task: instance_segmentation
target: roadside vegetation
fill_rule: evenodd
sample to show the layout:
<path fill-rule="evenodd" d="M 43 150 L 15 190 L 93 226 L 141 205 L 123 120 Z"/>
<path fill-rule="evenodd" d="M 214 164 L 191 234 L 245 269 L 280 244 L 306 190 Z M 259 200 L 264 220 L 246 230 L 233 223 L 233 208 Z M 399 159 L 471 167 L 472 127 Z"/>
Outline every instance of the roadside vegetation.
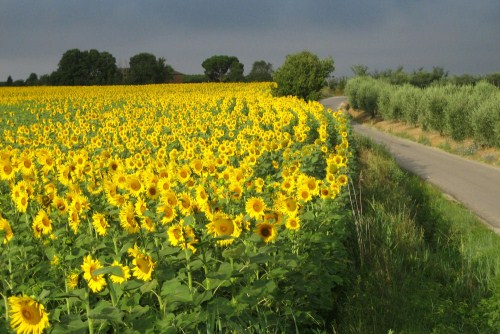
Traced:
<path fill-rule="evenodd" d="M 401 169 L 385 149 L 362 137 L 355 137 L 357 161 L 354 173 L 357 177 L 350 183 L 350 192 L 354 221 L 352 235 L 352 257 L 354 264 L 351 275 L 352 285 L 346 292 L 338 319 L 336 333 L 499 333 L 500 326 L 500 237 L 483 225 L 469 210 L 447 199 L 435 188 Z"/>
<path fill-rule="evenodd" d="M 356 76 L 347 83 L 345 91 L 351 108 L 363 110 L 371 116 L 393 121 L 401 121 L 412 126 L 418 126 L 425 130 L 432 130 L 448 136 L 455 141 L 463 141 L 471 138 L 477 146 L 488 147 L 500 147 L 500 88 L 486 81 L 482 81 L 474 85 L 457 86 L 453 84 L 435 85 L 424 88 L 419 88 L 409 84 L 399 85 L 392 85 L 383 80 L 379 80 L 366 76 Z"/>

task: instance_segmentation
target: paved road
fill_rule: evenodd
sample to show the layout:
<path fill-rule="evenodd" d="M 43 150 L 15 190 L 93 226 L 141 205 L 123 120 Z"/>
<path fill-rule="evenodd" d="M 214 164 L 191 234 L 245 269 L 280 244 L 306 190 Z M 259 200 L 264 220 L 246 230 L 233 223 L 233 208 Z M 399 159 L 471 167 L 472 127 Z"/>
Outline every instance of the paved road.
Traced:
<path fill-rule="evenodd" d="M 356 133 L 369 137 L 374 141 L 387 147 L 401 167 L 417 175 L 436 186 L 471 210 L 495 231 L 500 234 L 500 168 L 495 167 L 465 159 L 440 150 L 387 134 L 369 127 L 353 122 L 352 127 Z M 346 97 L 334 97 L 319 101 L 324 105 L 334 110 L 338 108 L 342 102 L 346 101 Z"/>

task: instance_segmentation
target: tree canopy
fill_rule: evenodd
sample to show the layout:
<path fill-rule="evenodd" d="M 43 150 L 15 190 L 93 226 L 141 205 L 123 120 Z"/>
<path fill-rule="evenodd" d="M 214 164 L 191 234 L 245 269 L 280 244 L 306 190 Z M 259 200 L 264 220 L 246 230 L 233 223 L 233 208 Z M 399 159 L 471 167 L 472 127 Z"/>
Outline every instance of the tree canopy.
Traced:
<path fill-rule="evenodd" d="M 277 69 L 273 76 L 274 80 L 279 86 L 273 92 L 278 95 L 293 95 L 308 100 L 315 100 L 319 98 L 321 89 L 326 85 L 326 79 L 334 69 L 334 63 L 333 58 L 329 57 L 325 59 L 321 60 L 315 55 L 308 51 L 303 51 L 297 54 L 287 55 L 284 63 L 281 67 Z"/>
<path fill-rule="evenodd" d="M 202 66 L 205 70 L 205 75 L 208 77 L 209 81 L 216 82 L 235 82 L 244 80 L 243 71 L 244 73 L 244 65 L 240 63 L 237 57 L 224 55 L 215 55 L 209 58 L 208 58 L 203 61 Z"/>
<path fill-rule="evenodd" d="M 169 82 L 173 77 L 173 68 L 169 65 L 166 64 L 166 60 L 163 58 L 156 58 L 153 54 L 147 53 L 140 53 L 131 57 L 129 63 L 130 69 L 126 81 L 131 84 L 155 84 Z"/>
<path fill-rule="evenodd" d="M 112 84 L 116 82 L 118 73 L 116 64 L 116 60 L 109 52 L 100 52 L 94 49 L 87 51 L 81 51 L 78 49 L 72 49 L 65 52 L 59 62 L 57 71 L 52 74 L 54 84 L 63 85 L 97 85 Z"/>
<path fill-rule="evenodd" d="M 273 72 L 273 67 L 271 63 L 268 63 L 263 60 L 259 60 L 261 61 L 255 61 L 250 72 L 246 77 L 246 81 L 251 82 L 269 82 L 273 80 L 272 76 Z"/>

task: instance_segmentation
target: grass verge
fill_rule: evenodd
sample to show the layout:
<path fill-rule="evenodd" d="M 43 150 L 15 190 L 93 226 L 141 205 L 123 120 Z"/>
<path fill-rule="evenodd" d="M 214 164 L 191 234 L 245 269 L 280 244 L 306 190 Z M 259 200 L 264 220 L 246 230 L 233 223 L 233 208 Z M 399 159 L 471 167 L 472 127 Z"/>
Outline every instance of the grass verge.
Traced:
<path fill-rule="evenodd" d="M 401 169 L 386 150 L 363 137 L 355 137 L 358 164 L 356 174 L 360 176 L 350 184 L 354 222 L 353 226 L 352 257 L 354 262 L 351 286 L 346 292 L 341 313 L 335 317 L 342 320 L 336 326 L 337 333 L 500 333 L 500 236 L 488 229 L 467 209 L 446 199 L 439 190 Z"/>

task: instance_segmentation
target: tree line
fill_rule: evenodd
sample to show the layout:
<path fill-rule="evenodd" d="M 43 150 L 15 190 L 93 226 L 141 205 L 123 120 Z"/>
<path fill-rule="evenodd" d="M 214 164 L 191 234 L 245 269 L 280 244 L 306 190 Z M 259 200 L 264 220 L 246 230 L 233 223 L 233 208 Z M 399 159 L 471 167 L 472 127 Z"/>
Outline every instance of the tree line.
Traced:
<path fill-rule="evenodd" d="M 351 65 L 351 69 L 355 76 L 359 76 L 361 77 L 368 76 L 376 79 L 380 79 L 390 84 L 399 85 L 409 84 L 419 88 L 424 88 L 435 85 L 450 84 L 461 86 L 470 85 L 474 85 L 482 81 L 486 81 L 500 88 L 500 72 L 492 73 L 482 76 L 476 76 L 468 74 L 449 76 L 449 73 L 441 67 L 433 67 L 431 71 L 426 70 L 422 68 L 417 69 L 410 72 L 405 71 L 401 65 L 395 69 L 388 69 L 381 71 L 375 70 L 369 71 L 367 65 Z"/>
<path fill-rule="evenodd" d="M 66 50 L 59 61 L 57 70 L 50 74 L 46 74 L 39 77 L 36 73 L 31 73 L 26 80 L 13 80 L 10 75 L 5 82 L 0 84 L 7 86 L 61 85 L 73 86 L 78 85 L 107 85 L 130 84 L 155 84 L 173 82 L 175 71 L 172 66 L 166 63 L 165 58 L 158 58 L 150 53 L 139 53 L 130 58 L 128 67 L 124 68 L 118 67 L 114 56 L 106 51 L 101 52 L 95 49 L 82 51 L 78 49 Z M 244 66 L 235 56 L 215 55 L 204 60 L 202 66 L 205 70 L 203 74 L 183 75 L 183 82 L 219 82 L 272 81 L 273 69 L 272 64 L 262 60 L 254 62 L 252 69 L 248 75 L 244 77 Z"/>

